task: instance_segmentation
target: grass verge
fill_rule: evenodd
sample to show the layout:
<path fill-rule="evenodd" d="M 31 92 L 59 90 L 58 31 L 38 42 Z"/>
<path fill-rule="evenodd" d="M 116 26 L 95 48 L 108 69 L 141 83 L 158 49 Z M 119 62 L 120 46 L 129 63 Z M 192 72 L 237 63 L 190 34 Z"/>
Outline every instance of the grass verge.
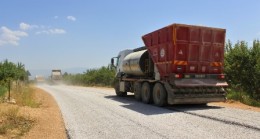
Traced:
<path fill-rule="evenodd" d="M 11 106 L 11 107 L 6 108 L 0 112 L 0 135 L 3 135 L 9 138 L 16 138 L 23 135 L 30 130 L 33 125 L 35 121 L 28 116 L 23 115 L 19 114 L 19 107 L 15 106 Z"/>
<path fill-rule="evenodd" d="M 38 108 L 41 104 L 41 102 L 37 102 L 35 99 L 35 91 L 32 87 L 28 86 L 23 86 L 25 87 L 21 87 L 18 89 L 14 89 L 13 94 L 12 92 L 12 97 L 16 100 L 16 104 L 20 106 L 28 106 L 34 108 Z"/>
<path fill-rule="evenodd" d="M 5 87 L 1 86 L 0 87 L 0 103 L 3 102 L 5 94 L 6 94 L 7 90 Z"/>
<path fill-rule="evenodd" d="M 240 102 L 245 104 L 248 105 L 256 107 L 260 107 L 260 101 L 258 101 L 249 96 L 248 94 L 242 91 L 236 91 L 232 89 L 228 88 L 230 89 L 227 89 L 227 97 L 229 100 L 233 100 L 240 101 Z"/>
<path fill-rule="evenodd" d="M 11 94 L 11 98 L 15 100 L 16 104 L 3 103 L 3 101 L 0 101 L 0 139 L 1 137 L 8 138 L 18 138 L 22 136 L 31 129 L 35 122 L 35 120 L 29 117 L 31 116 L 28 115 L 24 115 L 27 113 L 21 114 L 19 113 L 19 109 L 24 106 L 27 106 L 33 108 L 37 108 L 42 104 L 38 102 L 37 102 L 35 98 L 35 91 L 32 87 L 25 85 L 24 86 L 20 86 L 12 89 Z M 2 98 L 6 97 L 6 91 L 8 91 L 4 88 L 0 88 L 1 93 L 0 100 L 5 100 Z"/>

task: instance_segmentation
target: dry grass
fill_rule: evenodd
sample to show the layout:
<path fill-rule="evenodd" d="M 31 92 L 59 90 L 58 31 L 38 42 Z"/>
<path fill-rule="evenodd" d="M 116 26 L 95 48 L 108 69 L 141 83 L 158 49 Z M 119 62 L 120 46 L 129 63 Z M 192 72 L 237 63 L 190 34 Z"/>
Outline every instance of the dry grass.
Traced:
<path fill-rule="evenodd" d="M 34 88 L 33 88 L 29 86 L 21 86 L 17 88 L 15 88 L 13 89 L 12 94 L 12 99 L 13 97 L 16 101 L 16 104 L 20 106 L 28 106 L 32 108 L 38 108 L 41 104 L 41 102 L 37 102 L 35 98 L 35 92 Z"/>
<path fill-rule="evenodd" d="M 37 102 L 35 99 L 35 93 L 33 89 L 31 87 L 27 86 L 19 86 L 19 88 L 13 88 L 11 92 L 11 98 L 15 99 L 16 103 L 17 104 L 1 103 L 0 101 L 0 138 L 17 138 L 23 135 L 29 131 L 32 127 L 35 122 L 29 115 L 25 113 L 21 114 L 19 111 L 22 106 L 26 106 L 34 108 L 38 108 L 39 107 L 41 103 Z"/>
<path fill-rule="evenodd" d="M 37 88 L 33 88 L 33 89 L 35 93 L 35 100 L 42 103 L 39 108 L 23 107 L 20 110 L 21 113 L 29 113 L 32 118 L 37 120 L 36 121 L 37 123 L 33 126 L 31 130 L 23 136 L 22 135 L 21 139 L 66 139 L 66 137 L 65 126 L 58 106 L 56 102 L 51 95 L 47 93 L 43 90 Z"/>
<path fill-rule="evenodd" d="M 28 115 L 23 115 L 19 113 L 19 107 L 17 106 L 5 104 L 0 104 L 1 111 L 0 112 L 0 139 L 2 135 L 2 137 L 11 138 L 17 138 L 23 135 L 30 130 L 33 125 L 35 121 Z"/>
<path fill-rule="evenodd" d="M 14 138 L 29 139 L 27 138 L 33 139 L 37 138 L 38 139 L 54 138 L 55 139 L 65 139 L 66 137 L 65 128 L 61 114 L 58 106 L 52 96 L 40 89 L 36 88 L 32 86 L 24 86 L 17 88 L 13 88 L 11 94 L 11 98 L 15 98 L 17 104 L 3 103 L 0 102 L 0 139 L 7 139 Z"/>

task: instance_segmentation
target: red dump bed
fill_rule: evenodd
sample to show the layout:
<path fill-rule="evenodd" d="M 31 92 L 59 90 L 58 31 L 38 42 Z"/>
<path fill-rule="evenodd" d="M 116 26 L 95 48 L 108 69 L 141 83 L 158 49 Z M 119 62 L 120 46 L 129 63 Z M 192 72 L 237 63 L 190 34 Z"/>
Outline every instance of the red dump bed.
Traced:
<path fill-rule="evenodd" d="M 166 77 L 172 74 L 177 73 L 183 73 L 187 74 L 191 73 L 198 74 L 219 74 L 223 72 L 224 45 L 225 41 L 225 29 L 197 26 L 181 24 L 173 24 L 158 30 L 145 35 L 142 38 L 154 63 L 158 69 L 162 77 Z"/>

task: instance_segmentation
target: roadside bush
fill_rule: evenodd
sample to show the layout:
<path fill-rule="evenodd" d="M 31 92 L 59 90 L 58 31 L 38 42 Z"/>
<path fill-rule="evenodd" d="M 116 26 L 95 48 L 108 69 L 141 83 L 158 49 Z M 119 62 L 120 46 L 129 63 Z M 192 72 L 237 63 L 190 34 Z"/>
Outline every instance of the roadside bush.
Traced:
<path fill-rule="evenodd" d="M 232 100 L 236 100 L 248 105 L 260 107 L 260 102 L 256 100 L 249 95 L 245 92 L 240 91 L 236 91 L 233 89 L 229 88 L 228 90 L 227 88 L 227 99 Z"/>
<path fill-rule="evenodd" d="M 19 89 L 22 89 L 18 91 L 15 89 L 13 91 L 13 95 L 12 95 L 15 100 L 16 100 L 16 104 L 20 106 L 28 106 L 32 108 L 38 108 L 41 104 L 42 103 L 38 102 L 37 101 L 35 98 L 35 93 L 33 88 L 28 86 L 23 86 Z"/>
<path fill-rule="evenodd" d="M 4 86 L 0 86 L 0 100 L 3 96 L 4 98 L 4 96 L 7 91 L 7 90 Z"/>
<path fill-rule="evenodd" d="M 227 80 L 229 83 L 231 89 L 236 92 L 231 92 L 231 94 L 230 98 L 238 100 L 242 101 L 241 102 L 253 105 L 258 105 L 257 100 L 259 103 L 260 99 L 260 41 L 258 40 L 254 40 L 253 45 L 252 47 L 251 47 L 247 45 L 249 44 L 244 41 L 239 41 L 234 45 L 233 46 L 229 40 L 226 44 L 225 59 L 225 73 L 227 76 Z"/>
<path fill-rule="evenodd" d="M 115 72 L 114 70 L 109 68 L 110 67 L 102 67 L 100 68 L 95 69 L 91 69 L 85 70 L 87 71 L 82 74 L 74 74 L 76 75 L 71 74 L 67 74 L 67 73 L 63 75 L 63 79 L 65 83 L 74 85 L 78 85 L 95 86 L 112 86 L 114 80 Z"/>

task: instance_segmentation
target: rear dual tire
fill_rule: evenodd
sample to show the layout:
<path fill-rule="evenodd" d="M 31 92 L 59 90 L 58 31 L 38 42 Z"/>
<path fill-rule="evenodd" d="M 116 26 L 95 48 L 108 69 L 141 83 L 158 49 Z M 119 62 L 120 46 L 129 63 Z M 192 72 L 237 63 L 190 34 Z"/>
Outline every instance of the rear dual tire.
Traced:
<path fill-rule="evenodd" d="M 166 91 L 164 87 L 161 83 L 156 83 L 154 87 L 153 88 L 153 101 L 156 106 L 160 106 L 161 107 L 166 105 L 168 103 L 166 102 L 167 96 Z"/>
<path fill-rule="evenodd" d="M 134 85 L 134 95 L 136 100 L 141 101 L 142 97 L 141 95 L 142 93 L 142 86 L 141 82 L 135 82 Z"/>
<path fill-rule="evenodd" d="M 142 96 L 141 94 L 142 98 L 142 102 L 148 104 L 152 102 L 152 89 L 149 83 L 148 82 L 144 82 L 142 85 L 142 90 L 141 88 Z"/>
<path fill-rule="evenodd" d="M 137 101 L 141 101 L 141 99 L 143 103 L 148 104 L 154 102 L 155 105 L 161 107 L 166 105 L 167 103 L 167 95 L 166 91 L 164 87 L 161 83 L 157 82 L 153 87 L 149 82 L 140 83 L 142 82 L 135 82 L 134 85 L 134 94 L 135 98 Z M 127 92 L 120 92 L 119 89 L 119 82 L 117 82 L 115 86 L 115 88 L 117 96 L 123 97 L 127 95 Z"/>

